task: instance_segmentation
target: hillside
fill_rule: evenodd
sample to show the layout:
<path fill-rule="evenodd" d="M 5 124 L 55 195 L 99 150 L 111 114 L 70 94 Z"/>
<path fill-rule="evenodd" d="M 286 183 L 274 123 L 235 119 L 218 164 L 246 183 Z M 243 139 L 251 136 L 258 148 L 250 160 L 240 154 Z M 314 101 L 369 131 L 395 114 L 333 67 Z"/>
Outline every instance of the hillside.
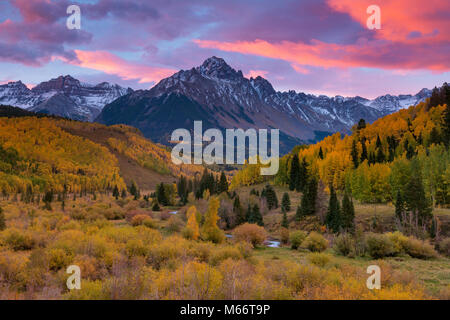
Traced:
<path fill-rule="evenodd" d="M 141 189 L 152 189 L 161 181 L 172 182 L 181 174 L 189 176 L 201 169 L 194 166 L 185 166 L 181 167 L 172 165 L 169 151 L 164 147 L 157 145 L 142 137 L 138 130 L 125 126 L 107 127 L 103 125 L 79 122 L 58 118 L 39 116 L 13 108 L 2 108 L 0 120 L 0 189 L 4 195 L 19 192 L 24 192 L 31 187 L 32 192 L 43 192 L 50 189 L 61 193 L 66 185 L 67 192 L 89 192 L 111 190 L 116 185 L 121 189 L 135 181 Z"/>
<path fill-rule="evenodd" d="M 309 174 L 318 178 L 327 187 L 332 186 L 339 191 L 348 191 L 358 200 L 369 203 L 384 203 L 394 201 L 398 192 L 404 193 L 409 177 L 419 174 L 422 180 L 426 194 L 434 205 L 448 206 L 450 202 L 450 153 L 448 146 L 450 142 L 448 107 L 450 93 L 448 85 L 444 84 L 441 89 L 435 89 L 431 98 L 417 105 L 397 112 L 379 119 L 372 124 L 368 124 L 363 120 L 353 127 L 351 136 L 337 133 L 324 139 L 318 143 L 294 149 L 292 153 L 281 158 L 279 171 L 273 182 L 280 185 L 289 185 L 292 177 L 292 162 L 295 157 L 301 164 L 304 160 Z M 261 182 L 252 165 L 247 165 L 245 169 L 237 174 L 233 179 L 232 188 Z"/>

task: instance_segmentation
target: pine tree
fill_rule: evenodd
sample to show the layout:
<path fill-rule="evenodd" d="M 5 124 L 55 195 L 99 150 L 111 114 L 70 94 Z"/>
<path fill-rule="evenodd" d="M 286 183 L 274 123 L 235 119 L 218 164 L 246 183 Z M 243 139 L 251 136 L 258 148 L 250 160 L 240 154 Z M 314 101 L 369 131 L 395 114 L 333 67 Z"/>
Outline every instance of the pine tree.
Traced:
<path fill-rule="evenodd" d="M 359 164 L 358 152 L 355 139 L 354 141 L 353 139 L 351 153 L 352 161 L 355 169 L 356 168 L 357 168 Z"/>
<path fill-rule="evenodd" d="M 336 193 L 332 185 L 330 187 L 330 197 L 328 210 L 326 218 L 326 224 L 328 228 L 334 232 L 338 232 L 340 230 L 342 223 L 341 218 L 339 201 L 338 201 Z"/>
<path fill-rule="evenodd" d="M 44 196 L 43 201 L 45 204 L 45 208 L 48 210 L 52 210 L 51 205 L 52 200 L 53 202 L 53 190 L 50 190 L 46 192 Z"/>
<path fill-rule="evenodd" d="M 236 225 L 240 225 L 246 222 L 246 217 L 244 213 L 244 211 L 240 203 L 240 201 L 239 196 L 236 195 L 235 199 L 234 197 L 233 210 L 233 211 L 236 217 Z"/>
<path fill-rule="evenodd" d="M 261 215 L 259 207 L 257 204 L 255 204 L 252 209 L 252 213 L 251 218 L 252 216 L 252 221 L 247 221 L 250 223 L 255 223 L 261 226 L 264 226 L 262 215 Z"/>
<path fill-rule="evenodd" d="M 300 176 L 299 177 L 300 171 L 300 166 L 299 159 L 297 154 L 294 154 L 294 155 L 291 161 L 291 166 L 289 176 L 289 189 L 292 191 L 298 188 Z"/>
<path fill-rule="evenodd" d="M 224 172 L 222 171 L 220 178 L 219 185 L 218 187 L 219 193 L 226 192 L 228 191 L 228 182 Z"/>
<path fill-rule="evenodd" d="M 283 194 L 282 202 L 281 207 L 282 212 L 289 212 L 290 210 L 290 205 L 291 205 L 289 196 L 287 192 Z"/>
<path fill-rule="evenodd" d="M 366 124 L 365 119 L 360 119 L 357 126 L 357 130 L 360 130 L 366 128 Z"/>
<path fill-rule="evenodd" d="M 289 225 L 287 217 L 287 213 L 285 212 L 283 212 L 283 216 L 281 224 L 282 227 L 288 229 Z"/>
<path fill-rule="evenodd" d="M 366 146 L 365 141 L 364 139 L 363 141 L 361 141 L 362 150 L 361 155 L 361 161 L 360 161 L 361 163 L 368 159 L 368 155 Z"/>
<path fill-rule="evenodd" d="M 122 188 L 121 198 L 124 199 L 127 197 L 127 193 L 125 187 L 123 190 Z"/>
<path fill-rule="evenodd" d="M 319 153 L 318 154 L 319 158 L 323 160 L 324 158 L 324 156 L 323 151 L 321 146 L 319 149 Z"/>
<path fill-rule="evenodd" d="M 6 229 L 6 221 L 4 213 L 2 208 L 0 206 L 0 231 L 2 231 Z"/>
<path fill-rule="evenodd" d="M 186 204 L 187 200 L 188 192 L 187 185 L 187 181 L 186 179 L 182 174 L 177 184 L 177 191 L 180 198 L 180 201 L 182 205 Z"/>
<path fill-rule="evenodd" d="M 416 174 L 411 175 L 410 179 L 406 187 L 404 196 L 406 205 L 406 209 L 416 220 L 419 225 L 421 225 L 429 223 L 432 216 L 432 207 L 431 202 L 426 196 L 422 179 L 422 176 L 419 164 L 415 160 L 412 163 L 412 170 Z"/>
<path fill-rule="evenodd" d="M 245 216 L 245 221 L 247 222 L 251 222 L 249 221 L 254 220 L 252 216 L 253 213 L 252 210 L 250 203 L 249 202 L 248 206 Z"/>
<path fill-rule="evenodd" d="M 296 221 L 300 221 L 303 216 L 302 211 L 303 211 L 302 209 L 302 205 L 299 205 L 297 208 L 295 216 Z M 304 195 L 301 201 L 301 202 L 305 201 L 304 200 L 303 201 Z"/>
<path fill-rule="evenodd" d="M 276 193 L 271 185 L 268 184 L 263 190 L 263 191 L 261 194 L 261 196 L 266 198 L 268 207 L 270 211 L 271 210 L 277 208 L 278 208 L 278 199 Z"/>
<path fill-rule="evenodd" d="M 385 160 L 385 156 L 381 148 L 380 147 L 377 151 L 376 160 L 377 163 L 383 163 Z"/>
<path fill-rule="evenodd" d="M 354 226 L 355 212 L 353 203 L 347 193 L 345 193 L 343 198 L 342 205 L 342 226 L 344 230 L 352 232 L 354 231 Z"/>
<path fill-rule="evenodd" d="M 157 187 L 156 193 L 158 203 L 159 203 L 164 206 L 166 206 L 168 205 L 168 201 L 165 189 L 163 182 L 161 182 Z"/>
<path fill-rule="evenodd" d="M 117 201 L 119 197 L 119 190 L 116 184 L 113 191 L 113 198 L 114 196 Z"/>
<path fill-rule="evenodd" d="M 152 211 L 160 211 L 160 207 L 158 202 L 156 199 L 153 203 L 152 207 Z"/>
<path fill-rule="evenodd" d="M 138 194 L 137 186 L 136 185 L 134 181 L 132 181 L 129 189 L 130 194 L 134 196 L 136 198 Z"/>
<path fill-rule="evenodd" d="M 302 197 L 300 206 L 298 210 L 298 216 L 296 213 L 296 219 L 298 220 L 303 216 L 309 215 L 313 215 L 315 213 L 315 209 L 317 196 L 317 187 L 318 187 L 316 178 L 312 176 L 309 180 Z"/>

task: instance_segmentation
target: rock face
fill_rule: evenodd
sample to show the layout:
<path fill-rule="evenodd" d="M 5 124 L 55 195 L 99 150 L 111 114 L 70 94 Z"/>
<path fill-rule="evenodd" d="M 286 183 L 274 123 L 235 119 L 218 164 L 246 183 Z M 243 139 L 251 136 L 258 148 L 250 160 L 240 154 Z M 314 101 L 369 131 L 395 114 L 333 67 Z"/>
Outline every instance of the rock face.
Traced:
<path fill-rule="evenodd" d="M 95 85 L 86 84 L 68 75 L 41 83 L 30 90 L 21 81 L 13 82 L 4 85 L 0 85 L 0 104 L 17 106 L 32 111 L 57 115 L 77 120 L 92 121 L 101 111 L 104 106 L 121 96 L 132 92 L 132 89 L 126 89 L 117 85 L 112 85 L 106 82 Z"/>
<path fill-rule="evenodd" d="M 414 96 L 408 95 L 396 96 L 386 95 L 373 100 L 357 97 L 337 97 L 317 96 L 294 91 L 284 92 L 276 92 L 269 81 L 261 77 L 246 79 L 240 71 L 236 71 L 221 58 L 211 57 L 200 66 L 187 70 L 181 70 L 170 77 L 162 80 L 150 90 L 139 90 L 121 97 L 106 106 L 96 120 L 105 124 L 127 124 L 137 127 L 149 138 L 157 142 L 167 144 L 173 130 L 179 128 L 192 129 L 194 120 L 202 120 L 204 128 L 215 127 L 223 130 L 227 128 L 280 128 L 280 152 L 288 152 L 292 146 L 301 142 L 311 142 L 322 139 L 326 135 L 339 131 L 348 133 L 350 128 L 362 118 L 369 122 L 408 106 L 413 105 L 427 98 L 431 92 L 425 89 Z"/>

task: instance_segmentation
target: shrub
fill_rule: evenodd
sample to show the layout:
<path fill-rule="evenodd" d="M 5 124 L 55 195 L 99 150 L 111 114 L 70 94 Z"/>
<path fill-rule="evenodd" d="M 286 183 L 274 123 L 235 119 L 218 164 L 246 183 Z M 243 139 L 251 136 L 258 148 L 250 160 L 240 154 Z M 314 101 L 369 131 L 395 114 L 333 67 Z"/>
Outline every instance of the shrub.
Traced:
<path fill-rule="evenodd" d="M 318 233 L 313 231 L 306 238 L 302 245 L 304 247 L 313 252 L 321 252 L 327 249 L 328 245 L 328 240 L 325 239 L 322 235 Z"/>
<path fill-rule="evenodd" d="M 148 247 L 144 244 L 142 240 L 134 239 L 127 242 L 126 247 L 126 252 L 128 256 L 128 257 L 141 256 L 147 256 L 148 252 Z"/>
<path fill-rule="evenodd" d="M 386 233 L 386 236 L 392 241 L 394 253 L 397 254 L 402 253 L 406 253 L 406 245 L 409 239 L 409 238 L 398 231 L 391 233 Z"/>
<path fill-rule="evenodd" d="M 405 246 L 406 252 L 408 254 L 412 257 L 420 259 L 429 259 L 436 258 L 437 254 L 432 245 L 427 242 L 411 237 L 409 237 L 407 242 Z"/>
<path fill-rule="evenodd" d="M 294 249 L 298 249 L 303 242 L 307 236 L 307 235 L 304 231 L 298 230 L 293 232 L 290 235 L 291 248 Z"/>
<path fill-rule="evenodd" d="M 143 225 L 144 221 L 147 219 L 152 219 L 148 216 L 143 214 L 139 214 L 132 217 L 130 222 L 132 226 L 136 226 Z"/>
<path fill-rule="evenodd" d="M 161 211 L 160 218 L 161 220 L 165 221 L 169 219 L 172 215 L 170 214 L 166 211 L 162 212 Z"/>
<path fill-rule="evenodd" d="M 74 257 L 69 254 L 67 254 L 65 250 L 56 248 L 52 248 L 54 249 L 49 250 L 48 254 L 49 256 L 49 268 L 52 270 L 56 271 L 61 269 L 67 266 L 72 262 L 73 258 Z"/>
<path fill-rule="evenodd" d="M 440 253 L 448 257 L 450 257 L 450 238 L 446 238 L 437 243 L 437 248 Z"/>
<path fill-rule="evenodd" d="M 168 219 L 167 224 L 167 229 L 171 232 L 179 232 L 181 229 L 183 225 L 183 221 L 178 217 L 176 216 L 172 216 Z"/>
<path fill-rule="evenodd" d="M 5 231 L 6 232 L 5 243 L 11 247 L 14 251 L 25 250 L 30 250 L 34 248 L 36 244 L 35 241 L 30 232 L 14 229 L 10 229 Z"/>
<path fill-rule="evenodd" d="M 155 220 L 154 220 L 150 217 L 146 217 L 148 218 L 144 219 L 142 225 L 149 228 L 153 229 L 157 229 L 157 225 Z"/>
<path fill-rule="evenodd" d="M 311 263 L 317 266 L 322 267 L 323 267 L 328 264 L 331 260 L 331 256 L 328 254 L 316 252 L 315 252 L 308 254 L 307 258 L 309 261 Z"/>
<path fill-rule="evenodd" d="M 223 261 L 229 258 L 236 260 L 238 260 L 242 258 L 241 252 L 240 252 L 238 248 L 230 246 L 226 246 L 221 248 L 215 249 L 212 253 L 210 257 L 209 262 L 211 265 L 216 266 L 220 264 Z"/>
<path fill-rule="evenodd" d="M 387 235 L 383 234 L 378 234 L 372 233 L 367 236 L 366 240 L 367 246 L 367 250 L 370 256 L 376 259 L 381 258 L 395 254 L 394 244 Z"/>
<path fill-rule="evenodd" d="M 289 238 L 290 234 L 288 229 L 286 228 L 282 228 L 280 232 L 281 239 L 280 239 L 282 244 L 287 244 L 289 242 Z"/>
<path fill-rule="evenodd" d="M 244 223 L 246 224 L 241 225 L 234 229 L 233 234 L 235 240 L 239 242 L 244 241 L 252 244 L 253 247 L 263 244 L 267 237 L 267 234 L 264 228 L 255 224 Z"/>
<path fill-rule="evenodd" d="M 335 240 L 333 248 L 336 253 L 345 256 L 347 256 L 353 253 L 355 246 L 355 242 L 351 235 L 347 233 L 346 234 L 342 234 L 338 236 Z"/>

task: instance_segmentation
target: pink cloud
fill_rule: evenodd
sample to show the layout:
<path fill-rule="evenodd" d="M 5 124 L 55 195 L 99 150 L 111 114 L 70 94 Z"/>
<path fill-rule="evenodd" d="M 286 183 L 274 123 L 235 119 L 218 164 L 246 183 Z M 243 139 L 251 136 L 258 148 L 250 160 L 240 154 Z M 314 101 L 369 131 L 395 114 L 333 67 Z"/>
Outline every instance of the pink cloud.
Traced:
<path fill-rule="evenodd" d="M 310 44 L 285 41 L 273 43 L 263 40 L 226 42 L 194 39 L 194 42 L 202 48 L 214 48 L 224 51 L 248 54 L 288 61 L 299 71 L 306 71 L 303 67 L 297 66 L 312 66 L 329 68 L 334 67 L 344 68 L 355 67 L 369 67 L 385 69 L 426 69 L 443 72 L 450 70 L 448 54 L 445 50 L 434 50 L 426 44 L 411 45 L 394 43 L 383 41 L 361 41 L 356 44 L 341 45 L 312 40 Z"/>
<path fill-rule="evenodd" d="M 77 60 L 67 61 L 62 58 L 63 61 L 83 67 L 101 71 L 108 74 L 116 75 L 125 80 L 131 80 L 138 79 L 138 83 L 143 83 L 156 82 L 175 73 L 177 70 L 166 68 L 154 67 L 134 62 L 130 62 L 108 52 L 102 51 L 91 51 L 75 50 Z"/>
<path fill-rule="evenodd" d="M 250 78 L 257 78 L 255 77 L 260 76 L 264 78 L 270 72 L 263 70 L 249 70 L 249 72 L 245 74 L 245 77 Z"/>

